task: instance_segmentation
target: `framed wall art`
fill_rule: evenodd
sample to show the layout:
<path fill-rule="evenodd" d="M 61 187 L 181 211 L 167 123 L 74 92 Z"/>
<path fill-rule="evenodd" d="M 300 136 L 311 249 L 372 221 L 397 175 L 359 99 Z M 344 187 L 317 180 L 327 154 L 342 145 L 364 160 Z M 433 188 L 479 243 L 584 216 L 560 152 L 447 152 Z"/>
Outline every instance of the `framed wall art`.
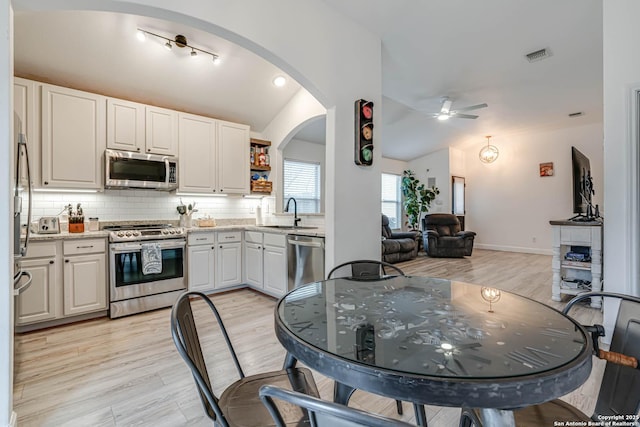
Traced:
<path fill-rule="evenodd" d="M 547 162 L 545 163 L 540 163 L 539 166 L 539 173 L 540 177 L 547 177 L 552 176 L 554 175 L 553 162 Z"/>

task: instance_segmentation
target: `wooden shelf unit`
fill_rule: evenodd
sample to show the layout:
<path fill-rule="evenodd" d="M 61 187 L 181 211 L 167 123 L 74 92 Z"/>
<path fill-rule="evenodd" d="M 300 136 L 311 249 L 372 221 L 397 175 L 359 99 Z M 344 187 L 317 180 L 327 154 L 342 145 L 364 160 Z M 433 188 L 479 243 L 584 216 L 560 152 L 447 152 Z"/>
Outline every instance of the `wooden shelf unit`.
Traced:
<path fill-rule="evenodd" d="M 272 181 L 259 181 L 251 180 L 251 193 L 271 194 L 272 189 Z M 250 145 L 254 150 L 254 156 L 257 156 L 257 149 L 264 149 L 268 152 L 271 146 L 271 141 L 254 138 L 250 138 Z M 250 168 L 251 172 L 257 171 L 262 172 L 267 172 L 271 171 L 271 165 L 258 165 L 254 163 L 250 163 Z"/>

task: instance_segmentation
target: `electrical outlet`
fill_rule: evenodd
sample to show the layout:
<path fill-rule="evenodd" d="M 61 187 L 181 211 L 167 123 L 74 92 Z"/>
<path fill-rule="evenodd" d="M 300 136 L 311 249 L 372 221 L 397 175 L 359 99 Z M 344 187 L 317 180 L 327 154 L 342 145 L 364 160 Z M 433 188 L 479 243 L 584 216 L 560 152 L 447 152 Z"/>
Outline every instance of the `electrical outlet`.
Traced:
<path fill-rule="evenodd" d="M 250 213 L 253 214 L 255 213 L 255 209 L 252 205 L 249 209 L 250 209 Z"/>
<path fill-rule="evenodd" d="M 537 242 L 537 238 L 535 236 L 532 238 L 532 242 L 535 243 Z"/>

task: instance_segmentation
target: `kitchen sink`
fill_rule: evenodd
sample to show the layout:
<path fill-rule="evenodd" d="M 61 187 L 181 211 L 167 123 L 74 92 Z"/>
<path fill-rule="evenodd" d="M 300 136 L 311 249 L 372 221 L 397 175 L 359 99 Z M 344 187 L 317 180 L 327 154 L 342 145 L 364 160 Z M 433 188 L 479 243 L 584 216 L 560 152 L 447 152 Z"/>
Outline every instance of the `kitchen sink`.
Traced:
<path fill-rule="evenodd" d="M 301 229 L 299 230 L 306 229 L 316 229 L 319 227 L 309 226 L 300 226 L 280 225 L 267 225 L 262 227 L 270 228 L 285 229 L 292 230 L 296 230 Z"/>

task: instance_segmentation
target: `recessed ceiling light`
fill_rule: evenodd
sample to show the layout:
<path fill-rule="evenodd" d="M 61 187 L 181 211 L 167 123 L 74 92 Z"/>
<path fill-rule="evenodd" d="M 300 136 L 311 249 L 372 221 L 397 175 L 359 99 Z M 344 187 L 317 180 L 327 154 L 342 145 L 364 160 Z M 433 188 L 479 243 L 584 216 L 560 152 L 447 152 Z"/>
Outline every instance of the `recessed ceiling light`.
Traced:
<path fill-rule="evenodd" d="M 447 114 L 439 114 L 437 117 L 437 119 L 441 121 L 447 120 L 451 117 Z"/>
<path fill-rule="evenodd" d="M 286 84 L 286 80 L 285 77 L 281 76 L 276 76 L 278 77 L 274 78 L 273 83 L 276 87 L 282 87 Z"/>
<path fill-rule="evenodd" d="M 217 56 L 213 56 L 213 61 L 214 65 L 219 65 L 221 62 L 220 58 Z"/>

